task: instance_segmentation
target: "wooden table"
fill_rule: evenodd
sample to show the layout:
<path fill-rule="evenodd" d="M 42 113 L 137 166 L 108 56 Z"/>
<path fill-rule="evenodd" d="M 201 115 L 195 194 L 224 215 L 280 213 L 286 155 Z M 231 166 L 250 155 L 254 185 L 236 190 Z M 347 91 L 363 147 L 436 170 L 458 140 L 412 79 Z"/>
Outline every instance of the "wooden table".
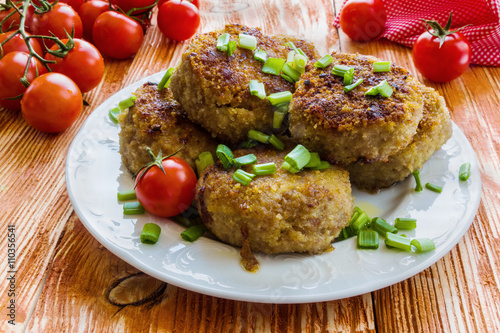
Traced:
<path fill-rule="evenodd" d="M 479 159 L 483 188 L 480 206 L 472 225 L 462 240 L 442 259 L 416 276 L 387 288 L 347 299 L 318 303 L 284 305 L 249 303 L 212 297 L 181 289 L 149 277 L 115 256 L 100 244 L 85 228 L 74 211 L 67 194 L 64 173 L 65 158 L 70 144 L 88 115 L 101 103 L 118 90 L 141 78 L 172 66 L 180 56 L 187 43 L 171 43 L 162 36 L 156 25 L 150 27 L 140 50 L 134 58 L 123 61 L 106 60 L 106 72 L 101 84 L 84 96 L 90 105 L 84 108 L 83 114 L 71 128 L 58 135 L 47 135 L 30 128 L 23 120 L 20 113 L 0 110 L 0 268 L 0 304 L 1 308 L 0 331 L 61 332 L 134 332 L 152 331 L 173 332 L 245 332 L 249 331 L 310 332 L 340 331 L 421 332 L 500 332 L 500 152 L 500 68 L 472 66 L 460 78 L 446 84 L 436 84 L 422 78 L 415 69 L 411 57 L 411 50 L 385 40 L 364 44 L 353 43 L 331 25 L 342 1 L 320 0 L 298 1 L 260 0 L 238 1 L 239 11 L 226 13 L 214 12 L 215 0 L 201 0 L 202 21 L 200 32 L 222 27 L 225 22 L 238 22 L 252 26 L 260 26 L 267 33 L 286 33 L 314 41 L 321 54 L 334 50 L 370 54 L 393 61 L 415 73 L 422 82 L 435 88 L 445 97 L 453 119 L 469 139 Z M 15 285 L 16 326 L 8 325 L 7 308 L 10 303 L 8 273 L 8 225 L 14 225 L 16 238 Z M 126 296 L 132 305 L 114 304 L 108 292 L 118 285 L 121 303 Z"/>

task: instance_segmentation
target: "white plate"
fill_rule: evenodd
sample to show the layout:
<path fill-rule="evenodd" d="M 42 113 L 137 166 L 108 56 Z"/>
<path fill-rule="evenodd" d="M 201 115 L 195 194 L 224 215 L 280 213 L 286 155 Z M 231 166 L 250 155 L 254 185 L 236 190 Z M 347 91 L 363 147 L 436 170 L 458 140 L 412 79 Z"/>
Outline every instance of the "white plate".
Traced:
<path fill-rule="evenodd" d="M 284 254 L 278 255 L 256 254 L 261 266 L 257 273 L 247 273 L 240 265 L 239 249 L 208 238 L 202 238 L 193 243 L 184 242 L 180 236 L 182 227 L 170 221 L 147 214 L 129 217 L 123 215 L 121 203 L 116 200 L 117 191 L 132 189 L 133 183 L 131 175 L 121 163 L 118 140 L 119 127 L 109 120 L 107 111 L 147 81 L 158 82 L 164 73 L 158 73 L 121 90 L 97 108 L 89 117 L 70 147 L 66 164 L 66 181 L 69 195 L 76 212 L 91 234 L 113 253 L 130 264 L 150 275 L 179 287 L 214 296 L 237 300 L 272 303 L 296 303 L 324 301 L 349 297 L 373 291 L 404 280 L 420 272 L 440 259 L 461 239 L 473 220 L 480 201 L 481 183 L 476 156 L 470 144 L 457 126 L 453 123 L 453 136 L 425 165 L 421 171 L 421 180 L 443 186 L 443 192 L 439 194 L 425 189 L 419 193 L 414 192 L 413 177 L 375 195 L 353 190 L 357 204 L 366 210 L 369 215 L 382 217 L 391 222 L 397 217 L 412 217 L 418 220 L 418 228 L 405 233 L 410 237 L 429 237 L 436 243 L 436 250 L 422 255 L 387 249 L 382 242 L 378 250 L 357 250 L 354 238 L 333 244 L 336 250 L 320 255 Z M 162 231 L 158 244 L 153 245 L 141 244 L 139 238 L 143 225 L 149 221 L 161 225 Z M 460 165 L 465 162 L 471 162 L 471 174 L 468 182 L 460 182 L 457 177 Z"/>

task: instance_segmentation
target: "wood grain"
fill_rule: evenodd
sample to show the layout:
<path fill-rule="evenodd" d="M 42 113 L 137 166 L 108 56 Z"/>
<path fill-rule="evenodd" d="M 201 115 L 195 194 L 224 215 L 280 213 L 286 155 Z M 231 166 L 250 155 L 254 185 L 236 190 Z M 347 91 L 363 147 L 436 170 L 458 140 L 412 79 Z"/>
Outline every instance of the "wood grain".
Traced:
<path fill-rule="evenodd" d="M 106 59 L 106 71 L 102 84 L 83 97 L 90 103 L 74 126 L 59 135 L 47 135 L 30 128 L 18 113 L 0 109 L 0 223 L 3 235 L 7 235 L 7 224 L 16 225 L 17 258 L 16 263 L 16 326 L 6 324 L 6 313 L 8 283 L 0 282 L 0 332 L 259 332 L 467 332 L 500 332 L 499 222 L 500 218 L 500 99 L 499 95 L 500 69 L 474 66 L 460 78 L 449 83 L 436 84 L 422 78 L 414 69 L 410 49 L 383 40 L 366 44 L 352 43 L 341 31 L 338 38 L 333 25 L 334 14 L 342 1 L 315 0 L 306 2 L 297 0 L 241 0 L 228 3 L 244 9 L 221 14 L 221 1 L 201 1 L 202 23 L 200 31 L 219 29 L 228 21 L 261 27 L 265 33 L 286 33 L 313 41 L 321 53 L 337 50 L 370 54 L 395 62 L 413 72 L 422 82 L 435 88 L 444 96 L 455 121 L 473 145 L 479 161 L 483 187 L 482 199 L 473 225 L 455 248 L 441 260 L 416 276 L 395 285 L 372 293 L 337 301 L 291 305 L 281 305 L 239 302 L 203 295 L 168 285 L 145 275 L 115 256 L 96 241 L 84 227 L 73 210 L 65 188 L 64 171 L 65 158 L 72 139 L 93 109 L 117 91 L 143 77 L 175 65 L 186 45 L 165 40 L 153 22 L 137 55 L 131 59 L 120 61 Z M 0 243 L 1 281 L 7 281 L 7 236 L 1 236 Z"/>

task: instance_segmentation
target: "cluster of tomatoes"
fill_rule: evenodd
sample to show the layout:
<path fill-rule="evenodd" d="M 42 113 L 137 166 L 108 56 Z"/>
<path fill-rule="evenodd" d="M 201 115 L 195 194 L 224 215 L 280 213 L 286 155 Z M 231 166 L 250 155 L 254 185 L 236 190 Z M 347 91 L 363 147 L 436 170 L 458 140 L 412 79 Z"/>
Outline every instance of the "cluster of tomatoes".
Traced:
<path fill-rule="evenodd" d="M 20 110 L 27 123 L 41 131 L 51 133 L 63 131 L 70 126 L 79 116 L 83 107 L 82 93 L 88 92 L 99 84 L 104 74 L 104 61 L 101 54 L 116 59 L 125 59 L 134 55 L 139 49 L 142 43 L 145 30 L 149 24 L 153 8 L 158 8 L 158 26 L 168 39 L 184 40 L 193 36 L 199 25 L 198 1 L 178 0 L 91 0 L 62 0 L 58 1 L 42 0 L 8 0 L 0 9 L 0 107 L 12 110 Z"/>
<path fill-rule="evenodd" d="M 449 20 L 444 28 L 435 21 L 424 20 L 427 31 L 420 35 L 414 44 L 412 53 L 416 68 L 428 79 L 438 82 L 447 82 L 459 77 L 469 66 L 472 53 L 470 44 L 464 35 L 459 32 L 461 28 L 451 31 L 451 13 Z M 340 25 L 345 34 L 354 41 L 367 42 L 378 37 L 385 29 L 387 14 L 382 0 L 349 0 L 344 6 L 340 15 Z"/>

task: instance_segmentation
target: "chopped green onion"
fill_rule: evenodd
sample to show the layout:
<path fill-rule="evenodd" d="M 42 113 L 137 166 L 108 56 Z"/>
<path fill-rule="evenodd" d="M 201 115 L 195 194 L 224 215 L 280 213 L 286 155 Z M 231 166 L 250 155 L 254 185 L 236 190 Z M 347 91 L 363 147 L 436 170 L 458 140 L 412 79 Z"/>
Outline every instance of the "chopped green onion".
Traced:
<path fill-rule="evenodd" d="M 128 215 L 142 214 L 146 211 L 145 210 L 139 202 L 125 202 L 123 206 L 123 214 Z"/>
<path fill-rule="evenodd" d="M 342 229 L 338 237 L 339 240 L 342 240 L 355 236 L 355 235 L 350 227 L 351 226 L 347 226 Z"/>
<path fill-rule="evenodd" d="M 392 87 L 388 84 L 386 80 L 382 80 L 378 85 L 372 87 L 367 91 L 365 93 L 366 96 L 374 96 L 379 94 L 384 97 L 388 98 L 392 95 L 393 91 Z"/>
<path fill-rule="evenodd" d="M 239 47 L 242 48 L 252 50 L 256 49 L 257 44 L 257 40 L 256 37 L 249 35 L 243 34 L 239 34 Z"/>
<path fill-rule="evenodd" d="M 426 183 L 425 186 L 428 189 L 435 192 L 440 193 L 442 192 L 442 187 L 430 183 Z"/>
<path fill-rule="evenodd" d="M 234 163 L 234 156 L 230 148 L 225 145 L 221 144 L 220 143 L 217 147 L 216 154 L 225 169 L 232 167 Z"/>
<path fill-rule="evenodd" d="M 121 191 L 117 193 L 117 199 L 120 201 L 134 200 L 138 198 L 137 197 L 135 191 L 136 190 L 131 190 L 127 191 Z"/>
<path fill-rule="evenodd" d="M 247 135 L 248 137 L 249 138 L 262 143 L 268 143 L 269 141 L 270 136 L 266 134 L 256 130 L 250 130 Z"/>
<path fill-rule="evenodd" d="M 273 127 L 274 129 L 278 129 L 281 128 L 283 121 L 285 117 L 286 113 L 283 112 L 279 110 L 275 110 L 273 114 Z"/>
<path fill-rule="evenodd" d="M 304 167 L 308 168 L 312 168 L 320 166 L 321 162 L 321 160 L 319 154 L 315 152 L 310 152 L 310 159 L 309 163 Z"/>
<path fill-rule="evenodd" d="M 275 173 L 277 168 L 275 164 L 276 163 L 271 162 L 270 163 L 258 164 L 253 165 L 253 171 L 255 175 L 260 176 L 273 174 Z"/>
<path fill-rule="evenodd" d="M 415 239 L 411 240 L 411 245 L 415 246 L 417 252 L 426 252 L 431 251 L 435 249 L 435 244 L 431 239 L 427 238 L 417 238 L 419 239 Z"/>
<path fill-rule="evenodd" d="M 118 116 L 121 111 L 119 107 L 112 108 L 114 109 L 109 110 L 108 115 L 110 119 L 113 123 L 117 124 L 119 123 Z"/>
<path fill-rule="evenodd" d="M 406 251 L 410 252 L 411 250 L 411 240 L 405 237 L 399 236 L 401 235 L 396 235 L 392 233 L 386 233 L 385 244 L 389 247 L 397 248 Z"/>
<path fill-rule="evenodd" d="M 360 230 L 364 228 L 370 221 L 370 219 L 366 213 L 366 212 L 363 211 L 358 215 L 354 221 L 351 220 L 350 226 L 353 231 L 357 234 L 358 234 Z"/>
<path fill-rule="evenodd" d="M 213 153 L 206 151 L 208 152 L 202 152 L 195 161 L 195 163 L 197 170 L 198 176 L 200 176 L 205 168 L 209 166 L 214 164 L 214 160 L 212 154 Z"/>
<path fill-rule="evenodd" d="M 298 54 L 302 55 L 303 56 L 307 59 L 308 59 L 304 52 L 299 48 L 296 47 L 293 42 L 286 42 L 288 43 L 284 44 L 292 48 L 295 53 Z"/>
<path fill-rule="evenodd" d="M 371 230 L 368 229 L 364 230 L 360 230 L 357 237 L 357 248 L 360 249 L 378 249 L 379 245 L 379 235 L 375 230 Z"/>
<path fill-rule="evenodd" d="M 293 65 L 294 59 L 294 58 L 296 54 L 294 51 L 290 51 L 287 55 L 287 58 L 286 63 L 290 65 Z"/>
<path fill-rule="evenodd" d="M 387 232 L 388 233 L 392 233 L 394 234 L 398 232 L 398 229 L 388 223 L 383 219 L 378 217 L 374 217 L 376 218 L 373 218 L 371 223 L 371 227 L 380 234 L 380 235 L 385 237 Z"/>
<path fill-rule="evenodd" d="M 295 84 L 296 81 L 287 75 L 282 72 L 280 75 L 282 78 L 289 82 L 293 84 Z"/>
<path fill-rule="evenodd" d="M 420 179 L 419 170 L 416 170 L 412 172 L 412 173 L 415 179 L 416 184 L 415 191 L 417 192 L 421 192 L 423 189 L 422 184 Z"/>
<path fill-rule="evenodd" d="M 345 72 L 344 77 L 343 84 L 346 85 L 351 85 L 353 80 L 354 74 L 354 68 L 350 68 L 349 70 Z"/>
<path fill-rule="evenodd" d="M 374 62 L 373 65 L 373 70 L 375 73 L 380 72 L 389 72 L 390 70 L 391 62 L 387 61 L 382 61 L 378 62 Z"/>
<path fill-rule="evenodd" d="M 275 58 L 269 57 L 265 62 L 262 69 L 263 72 L 268 74 L 279 75 L 286 61 L 285 59 L 279 58 Z"/>
<path fill-rule="evenodd" d="M 408 230 L 415 229 L 417 225 L 417 220 L 412 218 L 396 218 L 395 223 L 395 228 L 402 230 Z"/>
<path fill-rule="evenodd" d="M 242 165 L 253 164 L 257 162 L 257 157 L 253 154 L 250 154 L 235 158 L 235 161 L 239 163 L 239 165 Z"/>
<path fill-rule="evenodd" d="M 229 41 L 227 47 L 227 52 L 228 56 L 232 56 L 234 52 L 236 49 L 237 45 L 236 41 Z"/>
<path fill-rule="evenodd" d="M 316 167 L 312 167 L 309 169 L 314 170 L 321 170 L 328 169 L 330 167 L 330 163 L 326 161 L 321 161 L 320 165 Z"/>
<path fill-rule="evenodd" d="M 259 80 L 251 80 L 249 84 L 249 87 L 251 95 L 254 95 L 261 99 L 263 99 L 266 97 L 265 88 L 264 84 L 263 83 L 258 81 Z"/>
<path fill-rule="evenodd" d="M 303 146 L 299 144 L 292 151 L 286 155 L 284 159 L 288 163 L 295 169 L 300 170 L 306 165 L 309 163 L 311 157 L 309 151 Z"/>
<path fill-rule="evenodd" d="M 190 217 L 183 216 L 186 214 L 182 213 L 184 214 L 177 215 L 169 218 L 171 219 L 185 227 L 188 228 L 192 226 L 197 225 L 202 223 L 201 219 L 199 215 L 189 216 Z M 193 209 L 197 212 L 197 208 Z"/>
<path fill-rule="evenodd" d="M 328 55 L 325 55 L 315 62 L 314 65 L 317 68 L 324 68 L 331 64 L 333 62 L 333 58 L 331 55 L 327 54 Z"/>
<path fill-rule="evenodd" d="M 359 79 L 354 83 L 344 87 L 344 92 L 347 93 L 349 92 L 358 86 L 363 82 L 363 79 Z"/>
<path fill-rule="evenodd" d="M 126 99 L 119 102 L 118 107 L 121 109 L 119 110 L 124 110 L 134 105 L 134 103 L 137 98 L 136 96 L 130 96 L 130 97 Z"/>
<path fill-rule="evenodd" d="M 230 40 L 230 34 L 226 33 L 219 36 L 217 42 L 217 50 L 222 51 L 227 51 L 228 49 L 228 44 Z"/>
<path fill-rule="evenodd" d="M 289 164 L 289 163 L 285 161 L 285 163 L 284 161 L 281 167 L 289 172 L 293 174 L 297 173 L 297 172 L 301 170 L 295 168 Z"/>
<path fill-rule="evenodd" d="M 296 70 L 291 66 L 289 64 L 285 63 L 282 69 L 282 71 L 285 75 L 289 77 L 295 82 L 299 80 L 301 73 Z"/>
<path fill-rule="evenodd" d="M 199 238 L 204 234 L 207 229 L 206 225 L 200 224 L 199 225 L 195 225 L 190 227 L 182 232 L 181 231 L 181 236 L 183 240 L 190 242 L 193 242 Z"/>
<path fill-rule="evenodd" d="M 332 70 L 332 74 L 338 76 L 344 77 L 345 73 L 350 69 L 350 67 L 343 65 L 337 65 L 339 64 L 335 65 L 334 66 Z"/>
<path fill-rule="evenodd" d="M 243 148 L 251 148 L 255 147 L 258 143 L 256 140 L 250 139 L 248 139 L 246 140 L 240 144 L 240 147 Z"/>
<path fill-rule="evenodd" d="M 171 79 L 171 77 L 174 71 L 174 68 L 170 67 L 166 72 L 159 83 L 157 87 L 158 90 L 162 90 L 163 88 L 168 87 Z"/>
<path fill-rule="evenodd" d="M 276 148 L 279 150 L 283 150 L 285 148 L 285 144 L 277 137 L 273 134 L 272 134 L 269 139 L 269 143 L 270 143 Z"/>
<path fill-rule="evenodd" d="M 307 61 L 308 61 L 307 57 L 301 54 L 294 54 L 293 63 L 293 68 L 297 70 L 301 74 L 305 72 L 305 66 L 307 65 Z"/>
<path fill-rule="evenodd" d="M 143 228 L 140 237 L 141 243 L 146 244 L 153 244 L 157 243 L 158 240 L 161 233 L 161 227 L 154 223 L 146 223 Z"/>
<path fill-rule="evenodd" d="M 241 169 L 238 169 L 233 175 L 233 179 L 241 184 L 247 187 L 250 182 L 255 176 L 254 174 L 248 173 Z"/>
<path fill-rule="evenodd" d="M 291 101 L 292 97 L 292 93 L 289 91 L 281 91 L 283 92 L 279 92 L 271 94 L 267 97 L 267 98 L 273 106 L 275 106 L 282 103 L 289 102 Z"/>
<path fill-rule="evenodd" d="M 467 162 L 461 165 L 459 171 L 459 179 L 462 181 L 467 181 L 470 175 L 471 164 Z"/>
<path fill-rule="evenodd" d="M 267 58 L 267 53 L 264 51 L 259 49 L 254 52 L 254 59 L 261 62 L 266 62 Z"/>

